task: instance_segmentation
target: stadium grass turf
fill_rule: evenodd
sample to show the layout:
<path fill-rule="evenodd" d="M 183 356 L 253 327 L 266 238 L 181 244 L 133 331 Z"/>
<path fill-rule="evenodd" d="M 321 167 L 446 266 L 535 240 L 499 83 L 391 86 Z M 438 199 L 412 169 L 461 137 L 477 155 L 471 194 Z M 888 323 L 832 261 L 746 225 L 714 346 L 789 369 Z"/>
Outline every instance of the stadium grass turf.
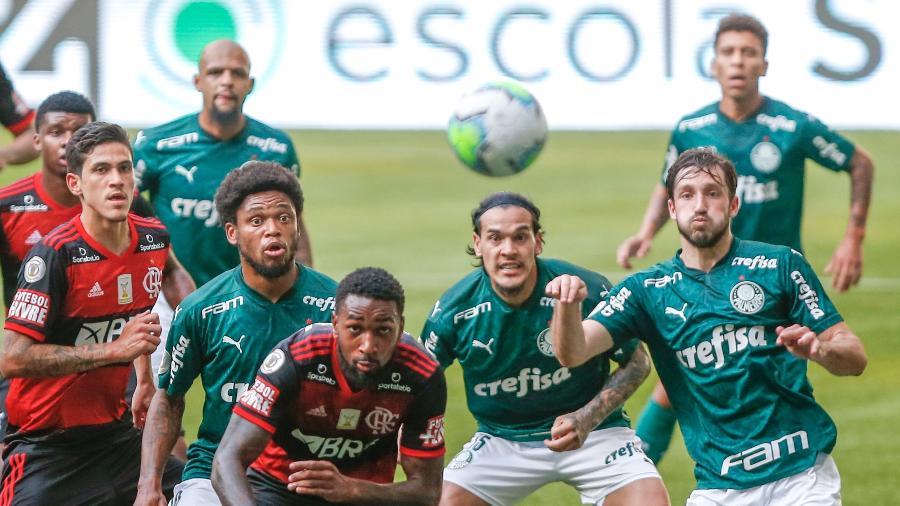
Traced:
<path fill-rule="evenodd" d="M 483 195 L 496 190 L 520 191 L 533 198 L 545 214 L 541 222 L 547 232 L 544 256 L 564 258 L 603 273 L 616 282 L 626 274 L 614 264 L 614 251 L 621 240 L 637 229 L 651 188 L 658 177 L 668 133 L 662 132 L 552 132 L 547 146 L 533 167 L 517 177 L 498 179 L 482 177 L 464 169 L 449 151 L 443 132 L 363 132 L 303 131 L 291 133 L 303 162 L 302 182 L 306 195 L 305 219 L 311 235 L 316 268 L 338 279 L 358 266 L 373 265 L 388 268 L 405 285 L 407 297 L 407 329 L 416 335 L 437 296 L 472 268 L 464 249 L 470 238 L 469 212 Z M 876 161 L 876 181 L 865 247 L 865 278 L 860 286 L 846 294 L 830 293 L 850 326 L 863 338 L 870 359 L 867 371 L 859 378 L 835 378 L 814 364 L 809 369 L 817 397 L 838 423 L 838 442 L 834 455 L 842 476 L 845 504 L 887 505 L 900 504 L 896 478 L 900 441 L 895 435 L 900 408 L 896 392 L 900 390 L 900 352 L 894 344 L 900 331 L 900 273 L 896 262 L 900 241 L 900 175 L 892 167 L 900 157 L 900 132 L 850 132 L 850 138 L 864 146 Z M 845 228 L 850 179 L 809 164 L 803 238 L 808 257 L 820 275 Z M 449 402 L 446 429 L 449 460 L 471 435 L 475 425 L 466 408 L 460 369 L 455 365 L 448 370 Z M 660 468 L 674 504 L 682 504 L 694 486 L 692 464 L 678 438 Z M 578 495 L 568 486 L 556 484 L 541 489 L 521 504 L 530 505 L 578 504 Z M 677 246 L 677 235 L 670 224 L 657 239 L 649 256 L 636 262 L 637 269 L 671 256 Z M 194 438 L 202 411 L 202 393 L 197 384 L 189 395 L 185 424 L 189 439 Z M 625 406 L 633 416 L 637 416 L 656 379 L 654 374 Z M 26 168 L 7 168 L 0 176 L 4 185 L 36 169 L 34 164 Z"/>

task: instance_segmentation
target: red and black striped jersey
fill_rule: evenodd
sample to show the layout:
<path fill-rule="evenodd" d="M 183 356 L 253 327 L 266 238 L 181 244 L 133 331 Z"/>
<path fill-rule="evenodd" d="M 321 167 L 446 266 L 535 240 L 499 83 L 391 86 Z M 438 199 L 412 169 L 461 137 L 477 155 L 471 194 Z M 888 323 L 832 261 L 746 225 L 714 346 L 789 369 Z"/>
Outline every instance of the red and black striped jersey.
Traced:
<path fill-rule="evenodd" d="M 443 427 L 446 402 L 446 385 L 442 368 L 409 334 L 403 334 L 391 360 L 384 368 L 376 384 L 357 392 L 351 390 L 342 371 L 338 356 L 337 342 L 331 324 L 313 324 L 284 340 L 266 357 L 253 384 L 241 397 L 233 412 L 274 435 L 272 439 L 251 467 L 284 483 L 288 481 L 290 462 L 300 460 L 327 460 L 333 462 L 344 475 L 380 483 L 393 482 L 399 452 L 405 455 L 421 458 L 440 458 L 445 452 Z"/>
<path fill-rule="evenodd" d="M 54 201 L 45 190 L 42 181 L 42 175 L 40 172 L 21 179 L 5 187 L 0 190 L 0 265 L 2 269 L 4 301 L 8 308 L 16 288 L 17 275 L 23 260 L 31 248 L 53 229 L 70 220 L 81 212 L 81 206 L 66 207 Z"/>
<path fill-rule="evenodd" d="M 132 242 L 121 256 L 111 252 L 86 233 L 80 215 L 52 230 L 28 254 L 18 277 L 17 289 L 9 306 L 5 328 L 25 335 L 41 343 L 69 346 L 111 342 L 118 338 L 128 319 L 152 308 L 161 289 L 162 273 L 168 253 L 169 235 L 158 220 L 141 218 L 129 213 L 127 218 Z M 10 426 L 23 433 L 49 429 L 62 429 L 107 423 L 121 419 L 126 409 L 124 394 L 129 372 L 129 362 L 69 375 L 12 379 L 7 404 Z"/>
<path fill-rule="evenodd" d="M 12 83 L 7 76 L 1 64 L 0 67 L 0 124 L 4 125 L 13 135 L 17 135 L 26 130 L 31 124 L 34 119 L 35 112 L 28 107 L 22 98 L 16 93 Z"/>

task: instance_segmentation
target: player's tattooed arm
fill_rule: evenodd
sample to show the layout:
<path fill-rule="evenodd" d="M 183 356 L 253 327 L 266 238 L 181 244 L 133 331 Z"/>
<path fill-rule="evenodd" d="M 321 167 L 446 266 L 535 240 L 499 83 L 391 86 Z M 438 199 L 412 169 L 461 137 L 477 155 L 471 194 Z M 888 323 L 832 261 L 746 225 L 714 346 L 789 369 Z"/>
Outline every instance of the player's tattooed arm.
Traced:
<path fill-rule="evenodd" d="M 271 439 L 271 435 L 261 428 L 237 415 L 232 415 L 231 419 L 214 457 L 211 479 L 214 488 L 223 506 L 256 504 L 250 485 L 246 477 L 246 469 L 259 455 Z"/>
<path fill-rule="evenodd" d="M 832 275 L 834 288 L 841 292 L 845 291 L 858 282 L 862 274 L 863 262 L 862 245 L 865 235 L 866 225 L 871 196 L 874 173 L 874 165 L 870 156 L 862 148 L 858 147 L 850 162 L 851 193 L 850 214 L 845 236 L 835 250 L 831 259 L 826 267 L 826 272 Z"/>
<path fill-rule="evenodd" d="M 196 290 L 196 285 L 188 272 L 183 267 L 175 256 L 174 252 L 170 249 L 163 271 L 163 275 L 162 290 L 170 306 L 174 308 L 179 305 L 184 298 L 191 293 Z"/>
<path fill-rule="evenodd" d="M 135 505 L 154 505 L 165 504 L 165 498 L 162 488 L 162 478 L 167 459 L 180 434 L 182 419 L 185 407 L 184 396 L 169 395 L 165 390 L 160 389 L 156 391 L 148 411 L 142 438 L 141 464 L 137 495 Z"/>
<path fill-rule="evenodd" d="M 301 461 L 291 463 L 288 489 L 297 493 L 318 496 L 330 502 L 377 506 L 383 504 L 406 505 L 433 505 L 438 503 L 441 494 L 443 461 L 441 457 L 431 458 L 419 458 L 401 454 L 400 463 L 407 477 L 407 481 L 385 484 L 380 484 L 364 480 L 344 476 L 331 461 Z"/>
<path fill-rule="evenodd" d="M 155 349 L 159 342 L 160 328 L 157 315 L 150 313 L 143 313 L 130 320 L 125 326 L 119 338 L 111 343 L 91 344 L 76 346 L 64 346 L 39 342 L 21 333 L 9 330 L 5 333 L 3 350 L 0 354 L 0 372 L 5 377 L 42 377 L 57 376 L 81 372 L 112 364 L 131 362 L 140 355 L 149 354 Z"/>
<path fill-rule="evenodd" d="M 555 451 L 567 451 L 577 449 L 581 447 L 589 433 L 617 408 L 621 407 L 647 377 L 650 371 L 650 358 L 642 345 L 638 345 L 628 362 L 620 366 L 610 376 L 598 394 L 579 410 L 557 417 L 551 430 L 551 439 L 544 441 L 547 447 Z"/>

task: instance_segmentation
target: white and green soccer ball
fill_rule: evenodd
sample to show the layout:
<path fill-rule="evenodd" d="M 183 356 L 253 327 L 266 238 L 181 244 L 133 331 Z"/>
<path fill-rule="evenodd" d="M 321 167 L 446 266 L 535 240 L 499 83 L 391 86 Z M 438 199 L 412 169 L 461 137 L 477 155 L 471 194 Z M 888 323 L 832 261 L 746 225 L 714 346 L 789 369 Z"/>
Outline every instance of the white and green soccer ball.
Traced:
<path fill-rule="evenodd" d="M 539 103 L 522 85 L 514 82 L 503 81 L 489 83 L 461 97 L 449 122 L 448 131 L 449 142 L 455 154 L 466 166 L 483 175 L 499 177 L 516 174 L 524 170 L 537 158 L 547 140 L 547 123 Z"/>

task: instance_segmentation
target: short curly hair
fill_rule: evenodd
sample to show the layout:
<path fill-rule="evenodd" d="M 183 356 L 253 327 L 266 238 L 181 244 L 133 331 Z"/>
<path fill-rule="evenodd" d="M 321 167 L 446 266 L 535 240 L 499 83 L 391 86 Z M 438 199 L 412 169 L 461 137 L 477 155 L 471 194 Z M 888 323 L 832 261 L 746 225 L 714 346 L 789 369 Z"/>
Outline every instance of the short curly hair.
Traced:
<path fill-rule="evenodd" d="M 216 192 L 214 199 L 216 208 L 223 226 L 227 223 L 235 224 L 237 210 L 249 195 L 269 191 L 276 191 L 286 194 L 293 205 L 298 216 L 302 213 L 304 200 L 301 188 L 296 176 L 283 166 L 275 162 L 251 160 L 230 172 L 225 178 Z"/>
<path fill-rule="evenodd" d="M 396 278 L 384 269 L 375 267 L 364 267 L 355 270 L 342 279 L 336 291 L 335 300 L 335 310 L 339 311 L 349 294 L 385 301 L 392 301 L 396 303 L 399 314 L 403 314 L 405 302 L 405 294 L 402 286 Z"/>
<path fill-rule="evenodd" d="M 96 121 L 96 114 L 94 106 L 88 98 L 80 94 L 73 91 L 61 91 L 48 96 L 38 107 L 36 113 L 34 127 L 37 132 L 44 120 L 45 113 L 56 112 L 80 114 L 85 114 L 89 116 L 91 121 Z"/>
<path fill-rule="evenodd" d="M 695 148 L 684 151 L 666 171 L 666 187 L 668 199 L 673 199 L 675 187 L 682 172 L 701 172 L 710 175 L 714 180 L 727 188 L 729 200 L 736 195 L 737 177 L 734 165 L 725 157 L 708 148 Z M 721 168 L 721 175 L 714 169 Z"/>
<path fill-rule="evenodd" d="M 532 217 L 532 230 L 535 235 L 540 234 L 540 243 L 544 243 L 544 236 L 545 232 L 540 224 L 541 211 L 532 201 L 523 195 L 514 192 L 504 191 L 500 191 L 491 194 L 485 197 L 471 213 L 471 219 L 473 231 L 477 236 L 481 234 L 481 216 L 494 207 L 505 207 L 510 206 L 519 207 L 529 212 Z M 476 267 L 480 267 L 483 263 L 480 257 L 477 256 L 474 246 L 470 244 L 466 248 L 466 253 L 474 258 L 473 262 Z"/>
<path fill-rule="evenodd" d="M 81 175 L 84 163 L 87 158 L 98 145 L 109 143 L 120 143 L 128 148 L 129 153 L 132 153 L 131 144 L 126 131 L 120 126 L 116 124 L 97 121 L 82 126 L 74 133 L 66 146 L 67 173 Z"/>

